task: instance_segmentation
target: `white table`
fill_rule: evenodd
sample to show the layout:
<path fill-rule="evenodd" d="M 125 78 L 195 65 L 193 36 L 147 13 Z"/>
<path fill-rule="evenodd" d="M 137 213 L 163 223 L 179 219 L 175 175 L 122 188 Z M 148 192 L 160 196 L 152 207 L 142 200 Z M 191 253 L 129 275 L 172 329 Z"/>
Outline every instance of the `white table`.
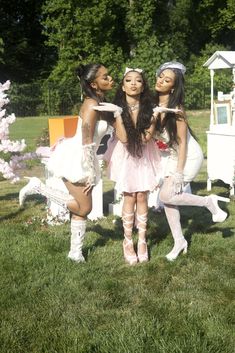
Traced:
<path fill-rule="evenodd" d="M 227 126 L 217 125 L 211 127 L 210 131 L 207 131 L 207 172 L 208 176 L 207 183 L 207 190 L 211 190 L 212 185 L 212 181 L 220 179 L 225 183 L 230 185 L 230 196 L 234 195 L 234 179 L 235 157 L 235 127 L 226 125 Z"/>

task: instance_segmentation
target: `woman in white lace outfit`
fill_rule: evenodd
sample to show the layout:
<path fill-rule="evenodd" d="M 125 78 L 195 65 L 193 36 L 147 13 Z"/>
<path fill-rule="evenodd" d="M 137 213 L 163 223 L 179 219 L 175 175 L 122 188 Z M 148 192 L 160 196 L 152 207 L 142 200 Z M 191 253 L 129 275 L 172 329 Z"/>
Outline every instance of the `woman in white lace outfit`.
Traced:
<path fill-rule="evenodd" d="M 48 169 L 57 177 L 62 178 L 67 188 L 69 193 L 67 194 L 49 187 L 42 183 L 39 179 L 34 177 L 30 179 L 29 183 L 20 191 L 19 196 L 20 205 L 22 205 L 27 195 L 38 193 L 43 195 L 52 201 L 68 209 L 71 213 L 71 245 L 68 257 L 77 262 L 81 262 L 85 261 L 82 251 L 82 247 L 86 229 L 86 219 L 92 208 L 92 198 L 91 194 L 93 186 L 99 181 L 100 175 L 99 165 L 96 153 L 102 138 L 106 133 L 108 128 L 108 124 L 104 117 L 105 113 L 101 113 L 93 109 L 98 103 L 103 102 L 105 93 L 111 89 L 113 85 L 112 79 L 108 74 L 107 68 L 100 64 L 89 64 L 84 66 L 80 66 L 77 72 L 83 94 L 85 97 L 80 109 L 77 130 L 75 136 L 71 138 L 64 139 L 57 144 L 50 157 L 48 164 Z"/>
<path fill-rule="evenodd" d="M 168 144 L 170 152 L 164 173 L 164 181 L 160 193 L 160 199 L 164 204 L 165 213 L 174 239 L 174 246 L 170 253 L 165 256 L 170 261 L 175 260 L 182 251 L 186 253 L 188 244 L 182 233 L 180 221 L 180 215 L 178 206 L 184 205 L 206 207 L 211 213 L 214 222 L 222 222 L 227 218 L 227 213 L 220 209 L 218 205 L 218 200 L 229 202 L 229 199 L 212 195 L 204 197 L 183 192 L 183 187 L 188 183 L 193 180 L 200 170 L 203 160 L 203 154 L 199 145 L 193 135 L 187 121 L 183 107 L 184 93 L 184 74 L 186 69 L 181 63 L 175 62 L 167 62 L 160 66 L 156 74 L 156 83 L 155 87 L 157 108 L 154 114 L 157 119 L 156 124 L 157 138 Z M 181 111 L 177 113 L 171 112 L 158 112 L 163 107 L 180 109 Z"/>

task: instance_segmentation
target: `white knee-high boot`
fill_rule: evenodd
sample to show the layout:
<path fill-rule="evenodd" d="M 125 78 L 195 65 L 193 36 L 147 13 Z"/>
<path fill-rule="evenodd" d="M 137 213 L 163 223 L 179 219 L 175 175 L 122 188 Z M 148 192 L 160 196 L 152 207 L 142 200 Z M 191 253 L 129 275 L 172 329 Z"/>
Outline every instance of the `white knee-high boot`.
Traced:
<path fill-rule="evenodd" d="M 83 242 L 85 237 L 86 225 L 86 220 L 76 220 L 72 218 L 71 221 L 71 243 L 70 250 L 68 256 L 71 260 L 78 262 L 84 262 L 85 260 L 84 255 L 83 257 L 82 250 Z"/>
<path fill-rule="evenodd" d="M 26 178 L 29 179 L 29 183 L 19 191 L 19 202 L 21 206 L 23 205 L 25 200 L 28 195 L 39 194 L 44 196 L 50 200 L 50 201 L 54 202 L 60 206 L 67 208 L 67 202 L 68 202 L 75 199 L 71 196 L 71 195 L 64 192 L 63 191 L 54 189 L 48 186 L 41 182 L 39 178 L 35 177 L 31 177 L 33 178 Z"/>

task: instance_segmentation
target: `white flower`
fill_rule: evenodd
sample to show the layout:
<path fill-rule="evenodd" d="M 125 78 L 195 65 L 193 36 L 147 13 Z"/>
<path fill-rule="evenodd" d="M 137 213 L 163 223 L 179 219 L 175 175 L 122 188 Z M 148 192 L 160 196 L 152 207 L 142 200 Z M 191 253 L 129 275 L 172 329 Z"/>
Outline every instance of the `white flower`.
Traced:
<path fill-rule="evenodd" d="M 6 109 L 1 109 L 10 102 L 7 96 L 6 92 L 10 87 L 10 82 L 9 80 L 2 84 L 0 82 L 0 152 L 6 154 L 10 153 L 11 154 L 9 162 L 0 157 L 0 172 L 3 176 L 5 178 L 14 182 L 18 181 L 20 179 L 16 171 L 25 167 L 24 162 L 25 161 L 30 159 L 37 158 L 36 153 L 26 153 L 22 154 L 22 152 L 25 148 L 26 144 L 24 139 L 20 140 L 12 141 L 9 138 L 9 125 L 15 122 L 16 118 L 14 113 L 13 113 L 5 117 Z"/>

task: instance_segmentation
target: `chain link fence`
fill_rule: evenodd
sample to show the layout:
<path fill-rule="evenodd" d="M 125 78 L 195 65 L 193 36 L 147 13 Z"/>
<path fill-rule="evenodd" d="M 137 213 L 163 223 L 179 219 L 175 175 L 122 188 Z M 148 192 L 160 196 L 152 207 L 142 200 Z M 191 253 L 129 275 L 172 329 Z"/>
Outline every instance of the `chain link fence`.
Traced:
<path fill-rule="evenodd" d="M 18 117 L 34 116 L 45 115 L 49 116 L 62 115 L 72 115 L 77 114 L 81 103 L 80 100 L 80 90 L 78 86 L 71 89 L 71 86 L 67 85 L 67 87 L 59 88 L 51 84 L 46 86 L 42 83 L 23 84 L 12 84 L 11 90 L 9 93 L 10 100 L 9 109 Z M 209 84 L 204 86 L 200 83 L 196 84 L 186 84 L 185 91 L 185 106 L 187 110 L 210 109 L 210 88 Z"/>

